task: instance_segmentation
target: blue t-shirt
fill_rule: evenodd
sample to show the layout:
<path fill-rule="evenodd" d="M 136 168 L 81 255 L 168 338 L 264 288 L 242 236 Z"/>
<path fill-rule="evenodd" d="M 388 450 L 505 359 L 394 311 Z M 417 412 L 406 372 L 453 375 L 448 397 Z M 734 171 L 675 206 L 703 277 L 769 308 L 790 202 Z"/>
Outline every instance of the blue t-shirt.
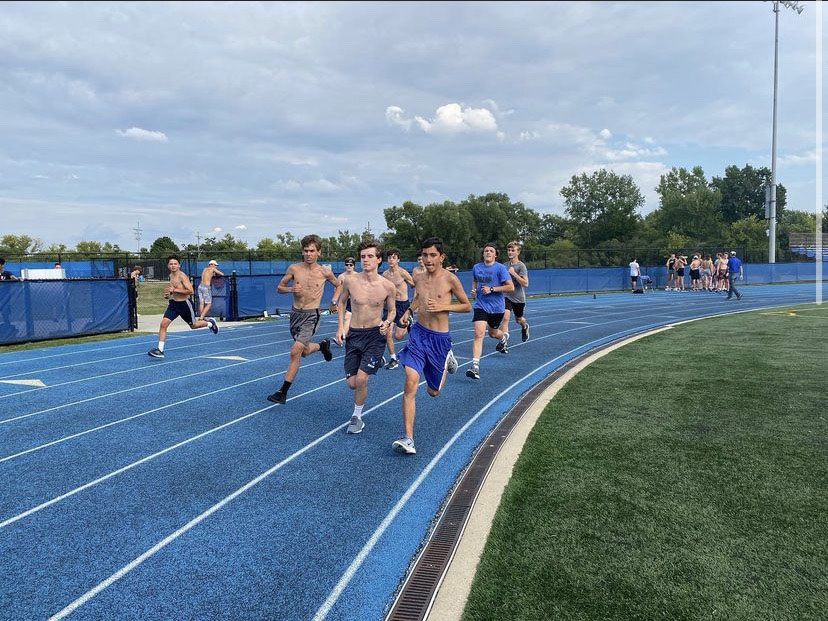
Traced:
<path fill-rule="evenodd" d="M 481 262 L 473 266 L 473 277 L 477 282 L 477 297 L 474 308 L 482 310 L 490 314 L 505 313 L 505 301 L 503 292 L 495 292 L 487 294 L 483 294 L 482 289 L 484 286 L 489 287 L 496 287 L 501 286 L 511 281 L 511 277 L 506 267 L 501 263 L 496 262 L 488 266 Z"/>
<path fill-rule="evenodd" d="M 734 275 L 738 275 L 741 269 L 742 263 L 737 257 L 733 256 L 728 259 L 728 269 L 730 273 Z"/>

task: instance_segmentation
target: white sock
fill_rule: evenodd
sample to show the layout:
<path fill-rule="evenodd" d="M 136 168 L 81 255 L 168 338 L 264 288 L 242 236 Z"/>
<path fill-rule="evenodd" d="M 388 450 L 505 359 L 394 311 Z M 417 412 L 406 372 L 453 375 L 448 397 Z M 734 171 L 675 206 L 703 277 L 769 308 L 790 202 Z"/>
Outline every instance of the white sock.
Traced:
<path fill-rule="evenodd" d="M 479 367 L 480 358 L 473 358 L 473 367 Z"/>
<path fill-rule="evenodd" d="M 362 405 L 354 405 L 354 410 L 353 415 L 358 417 L 361 418 L 362 410 L 363 410 L 364 404 Z"/>
<path fill-rule="evenodd" d="M 159 341 L 158 346 L 159 351 L 163 352 L 164 350 L 165 345 L 165 341 Z"/>

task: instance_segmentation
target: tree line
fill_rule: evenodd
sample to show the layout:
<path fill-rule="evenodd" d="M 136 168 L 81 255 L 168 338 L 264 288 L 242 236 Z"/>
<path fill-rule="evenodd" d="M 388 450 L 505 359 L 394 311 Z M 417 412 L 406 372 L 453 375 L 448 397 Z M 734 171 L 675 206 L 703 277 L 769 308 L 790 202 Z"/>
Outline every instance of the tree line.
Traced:
<path fill-rule="evenodd" d="M 736 247 L 756 251 L 768 250 L 765 214 L 765 187 L 772 177 L 769 168 L 727 166 L 723 176 L 707 178 L 702 168 L 674 168 L 662 176 L 656 189 L 660 205 L 645 217 L 639 213 L 644 203 L 643 195 L 630 175 L 620 175 L 608 169 L 573 176 L 560 192 L 565 206 L 565 216 L 538 212 L 502 193 L 471 195 L 459 202 L 447 201 L 422 205 L 409 201 L 383 210 L 387 231 L 378 236 L 385 246 L 399 248 L 404 259 L 413 260 L 424 238 L 441 236 L 449 252 L 449 262 L 468 265 L 477 260 L 480 247 L 491 241 L 502 247 L 514 239 L 523 243 L 525 258 L 545 253 L 564 256 L 583 249 L 601 250 L 614 257 L 629 248 L 647 248 L 663 254 L 691 249 Z M 301 256 L 300 239 L 288 232 L 260 240 L 254 247 L 228 233 L 221 237 L 207 237 L 199 244 L 178 245 L 169 237 L 160 237 L 141 251 L 156 257 L 179 251 L 194 254 L 221 254 L 227 258 L 265 258 L 291 260 Z M 117 244 L 82 241 L 72 250 L 61 244 L 44 248 L 42 242 L 29 236 L 3 235 L 0 239 L 0 252 L 9 255 L 74 252 L 90 255 L 123 252 Z M 788 233 L 815 231 L 816 214 L 787 208 L 785 186 L 777 186 L 777 241 L 781 251 L 789 249 Z M 368 230 L 356 234 L 346 230 L 322 239 L 325 256 L 333 260 L 352 255 L 361 240 L 377 236 Z"/>

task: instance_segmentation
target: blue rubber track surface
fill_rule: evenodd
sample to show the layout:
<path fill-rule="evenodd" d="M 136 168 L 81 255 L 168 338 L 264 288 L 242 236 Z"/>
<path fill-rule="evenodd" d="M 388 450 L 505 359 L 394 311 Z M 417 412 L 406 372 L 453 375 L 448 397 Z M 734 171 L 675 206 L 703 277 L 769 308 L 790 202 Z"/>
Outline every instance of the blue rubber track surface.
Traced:
<path fill-rule="evenodd" d="M 526 308 L 532 338 L 523 344 L 513 320 L 509 354 L 496 353 L 494 339 L 485 338 L 480 381 L 467 378 L 473 338 L 471 314 L 452 315 L 453 347 L 461 366 L 437 399 L 429 398 L 421 384 L 417 399 L 416 456 L 401 456 L 390 445 L 402 432 L 401 404 L 404 370 L 382 370 L 370 380 L 362 434 L 345 434 L 354 398 L 344 382 L 343 349 L 333 348 L 335 359 L 327 364 L 319 353 L 304 359 L 285 406 L 272 405 L 265 397 L 281 385 L 291 343 L 287 321 L 245 324 L 213 335 L 206 330 L 169 334 L 165 360 L 150 359 L 145 353 L 156 344 L 155 336 L 0 354 L 0 380 L 39 380 L 45 387 L 0 382 L 0 619 L 149 619 L 383 619 L 449 491 L 483 439 L 526 390 L 572 358 L 621 337 L 692 318 L 815 302 L 815 285 L 745 286 L 743 300 L 726 302 L 719 294 L 664 292 L 530 299 Z M 316 339 L 335 335 L 336 316 L 325 316 Z"/>

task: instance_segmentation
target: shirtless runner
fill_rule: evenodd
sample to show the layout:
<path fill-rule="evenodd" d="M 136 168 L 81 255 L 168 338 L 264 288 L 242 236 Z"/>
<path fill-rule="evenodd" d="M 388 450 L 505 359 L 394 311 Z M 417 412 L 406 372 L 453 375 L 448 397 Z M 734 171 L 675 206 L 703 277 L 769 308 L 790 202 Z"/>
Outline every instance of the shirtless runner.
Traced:
<path fill-rule="evenodd" d="M 444 385 L 447 373 L 454 373 L 457 369 L 457 362 L 451 350 L 452 343 L 449 331 L 449 312 L 470 312 L 471 305 L 459 279 L 444 268 L 445 253 L 441 239 L 434 237 L 425 240 L 422 244 L 422 256 L 424 271 L 414 276 L 415 294 L 410 306 L 399 322 L 404 326 L 408 325 L 415 309 L 417 310 L 417 323 L 411 328 L 408 344 L 400 351 L 399 358 L 406 372 L 402 407 L 403 411 L 404 436 L 393 442 L 392 447 L 399 452 L 406 454 L 416 454 L 414 442 L 414 426 L 416 411 L 416 398 L 421 372 L 425 375 L 428 395 L 438 397 Z M 459 302 L 453 303 L 452 296 Z"/>
<path fill-rule="evenodd" d="M 346 381 L 350 389 L 354 391 L 354 409 L 346 433 L 357 434 L 363 430 L 365 425 L 362 419 L 362 411 L 367 398 L 368 380 L 383 366 L 386 337 L 391 331 L 395 315 L 395 288 L 391 281 L 379 275 L 378 269 L 382 259 L 381 244 L 376 240 L 364 240 L 358 248 L 362 271 L 345 278 L 338 298 L 339 310 L 339 323 L 336 338 L 338 345 L 345 343 L 346 349 L 344 364 Z M 350 300 L 352 310 L 349 327 L 345 324 L 345 307 Z M 387 311 L 387 319 L 383 320 L 383 310 Z"/>
<path fill-rule="evenodd" d="M 399 265 L 401 252 L 397 249 L 388 250 L 387 258 L 390 267 L 383 273 L 383 277 L 389 280 L 395 286 L 396 327 L 388 332 L 387 339 L 387 345 L 391 358 L 385 368 L 389 370 L 398 368 L 399 364 L 395 350 L 394 339 L 400 340 L 406 336 L 407 328 L 399 323 L 402 316 L 407 310 L 409 306 L 409 286 L 414 286 L 413 278 L 406 270 Z"/>
<path fill-rule="evenodd" d="M 307 235 L 301 241 L 304 262 L 290 265 L 277 287 L 278 293 L 293 293 L 294 298 L 290 318 L 290 327 L 291 335 L 295 341 L 290 351 L 290 360 L 282 387 L 276 392 L 266 398 L 275 404 L 286 404 L 288 391 L 298 373 L 302 358 L 321 350 L 325 360 L 329 362 L 332 358 L 329 338 L 324 339 L 318 344 L 311 341 L 318 328 L 321 314 L 320 305 L 323 296 L 325 281 L 329 282 L 335 287 L 334 298 L 338 297 L 342 285 L 337 279 L 330 268 L 317 263 L 322 251 L 321 238 L 316 235 Z"/>

